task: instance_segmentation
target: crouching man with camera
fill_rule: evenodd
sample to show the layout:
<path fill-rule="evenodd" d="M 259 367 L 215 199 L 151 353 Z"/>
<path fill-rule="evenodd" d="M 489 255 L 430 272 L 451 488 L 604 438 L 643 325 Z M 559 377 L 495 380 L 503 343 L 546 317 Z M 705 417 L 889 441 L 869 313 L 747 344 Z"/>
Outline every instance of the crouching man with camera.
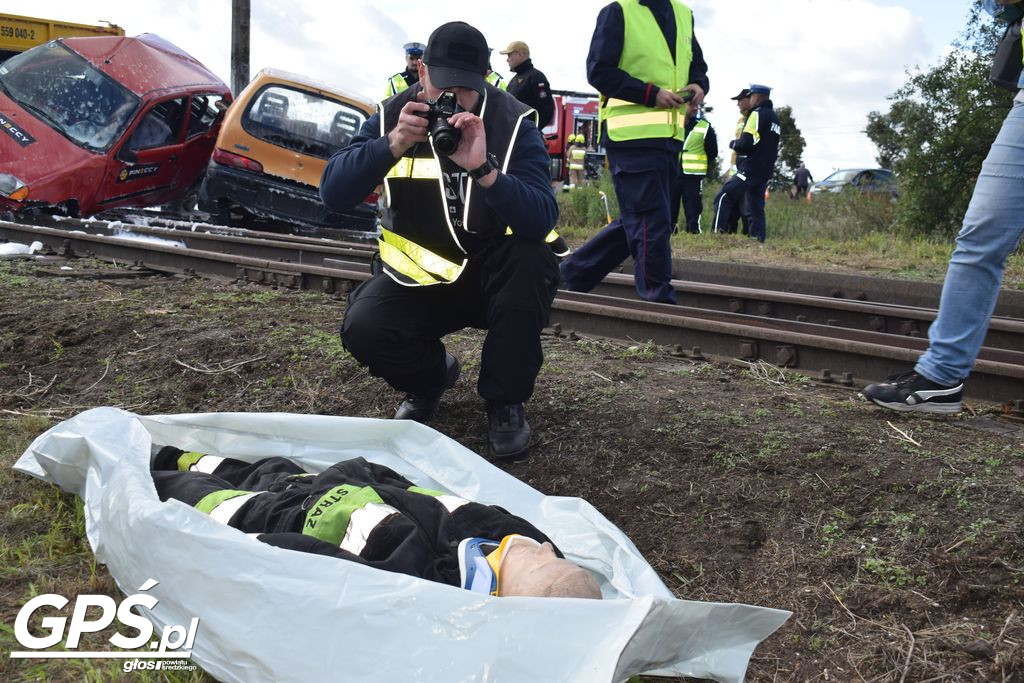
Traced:
<path fill-rule="evenodd" d="M 484 35 L 466 23 L 450 22 L 432 32 L 419 71 L 420 83 L 384 101 L 350 144 L 328 161 L 319 187 L 323 202 L 336 211 L 356 205 L 383 180 L 385 202 L 379 246 L 383 270 L 351 292 L 341 328 L 342 342 L 357 360 L 406 396 L 394 418 L 428 422 L 436 416 L 443 392 L 456 384 L 460 367 L 440 338 L 467 327 L 486 329 L 477 388 L 487 407 L 491 456 L 499 460 L 525 459 L 531 433 L 522 405 L 530 396 L 543 359 L 539 333 L 547 323 L 559 276 L 556 255 L 546 242 L 559 213 L 550 184 L 548 154 L 533 110 L 485 81 L 489 52 Z"/>

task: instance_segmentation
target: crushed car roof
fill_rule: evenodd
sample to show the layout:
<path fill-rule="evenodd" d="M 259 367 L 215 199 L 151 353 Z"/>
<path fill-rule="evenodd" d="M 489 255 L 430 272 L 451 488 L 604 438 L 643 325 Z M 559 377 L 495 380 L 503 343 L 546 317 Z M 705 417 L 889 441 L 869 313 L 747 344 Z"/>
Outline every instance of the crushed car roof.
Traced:
<path fill-rule="evenodd" d="M 147 33 L 136 37 L 87 37 L 62 39 L 63 43 L 135 93 L 141 96 L 156 91 L 195 86 L 213 86 L 219 89 L 227 89 L 226 84 L 196 59 L 170 42 L 154 34 Z"/>

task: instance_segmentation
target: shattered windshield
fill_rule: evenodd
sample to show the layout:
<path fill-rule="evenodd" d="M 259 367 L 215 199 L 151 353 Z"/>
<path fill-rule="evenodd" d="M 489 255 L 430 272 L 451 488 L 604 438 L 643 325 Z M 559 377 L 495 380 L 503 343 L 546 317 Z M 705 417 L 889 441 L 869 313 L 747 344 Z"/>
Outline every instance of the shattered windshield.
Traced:
<path fill-rule="evenodd" d="M 242 126 L 249 134 L 281 147 L 323 159 L 327 159 L 340 148 L 345 146 L 358 131 L 367 118 L 363 112 L 349 105 L 313 92 L 301 91 L 280 85 L 272 85 L 265 88 L 254 97 L 242 118 Z"/>
<path fill-rule="evenodd" d="M 104 74 L 83 58 L 56 41 L 47 44 L 12 57 L 0 66 L 0 86 L 7 95 L 48 125 L 64 135 L 76 144 L 95 152 L 103 152 L 118 138 L 130 121 L 141 99 Z"/>

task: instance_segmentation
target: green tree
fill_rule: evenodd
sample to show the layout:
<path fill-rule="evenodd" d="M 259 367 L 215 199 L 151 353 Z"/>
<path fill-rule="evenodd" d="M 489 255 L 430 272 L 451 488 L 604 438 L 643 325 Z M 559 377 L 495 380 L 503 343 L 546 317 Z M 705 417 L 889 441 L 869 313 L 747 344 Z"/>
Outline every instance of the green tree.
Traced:
<path fill-rule="evenodd" d="M 892 104 L 888 113 L 870 112 L 865 132 L 878 149 L 877 161 L 881 166 L 894 170 L 899 179 L 901 193 L 895 219 L 898 226 L 912 233 L 935 235 L 953 235 L 958 231 L 983 161 L 1012 103 L 1013 93 L 993 87 L 988 80 L 993 54 L 1003 27 L 994 23 L 976 2 L 968 16 L 968 27 L 954 44 L 954 48 L 944 60 L 931 69 L 908 72 L 909 81 L 889 98 Z"/>
<path fill-rule="evenodd" d="M 787 187 L 792 184 L 793 177 L 796 170 L 801 165 L 802 155 L 807 144 L 798 126 L 790 106 L 781 106 L 775 110 L 780 124 L 781 132 L 779 152 L 773 174 L 773 180 L 782 187 Z"/>

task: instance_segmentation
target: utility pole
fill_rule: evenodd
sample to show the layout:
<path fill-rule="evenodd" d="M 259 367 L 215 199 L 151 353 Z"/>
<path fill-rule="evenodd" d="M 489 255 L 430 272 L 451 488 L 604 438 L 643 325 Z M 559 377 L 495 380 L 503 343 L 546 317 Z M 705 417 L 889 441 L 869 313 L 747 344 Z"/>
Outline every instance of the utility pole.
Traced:
<path fill-rule="evenodd" d="M 232 30 L 231 53 L 231 80 L 232 92 L 236 98 L 250 80 L 250 68 L 249 64 L 250 52 L 250 0 L 232 0 Z"/>

